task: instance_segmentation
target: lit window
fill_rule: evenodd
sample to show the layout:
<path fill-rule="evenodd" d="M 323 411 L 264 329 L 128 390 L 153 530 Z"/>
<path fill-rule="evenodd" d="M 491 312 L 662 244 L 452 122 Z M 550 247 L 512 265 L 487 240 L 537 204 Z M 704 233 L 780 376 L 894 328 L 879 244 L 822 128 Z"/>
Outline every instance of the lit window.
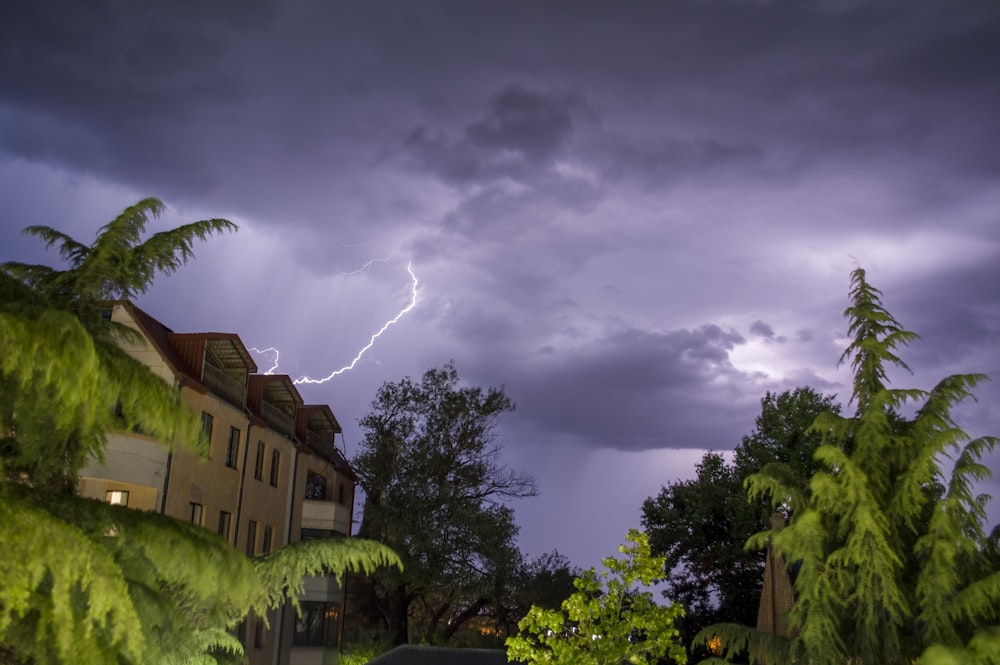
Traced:
<path fill-rule="evenodd" d="M 301 615 L 296 620 L 293 644 L 299 646 L 336 646 L 338 611 L 337 605 L 331 603 L 311 602 L 301 602 Z"/>
<path fill-rule="evenodd" d="M 128 506 L 129 492 L 122 490 L 108 490 L 106 494 L 106 501 L 110 504 L 115 505 Z"/>

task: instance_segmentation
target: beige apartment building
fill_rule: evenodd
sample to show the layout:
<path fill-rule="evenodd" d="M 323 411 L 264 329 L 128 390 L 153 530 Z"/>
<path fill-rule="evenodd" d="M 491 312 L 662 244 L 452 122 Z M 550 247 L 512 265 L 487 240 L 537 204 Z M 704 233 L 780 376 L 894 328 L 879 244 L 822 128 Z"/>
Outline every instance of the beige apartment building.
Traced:
<path fill-rule="evenodd" d="M 229 333 L 176 333 L 129 302 L 109 304 L 108 317 L 140 332 L 142 341 L 122 343 L 122 347 L 181 393 L 182 401 L 200 415 L 211 445 L 207 459 L 177 446 L 173 451 L 140 432 L 110 432 L 104 463 L 93 462 L 80 472 L 80 494 L 141 510 L 153 510 L 209 528 L 250 556 L 304 539 L 350 536 L 356 476 L 334 442 L 340 426 L 328 405 L 306 405 L 288 375 L 262 375 L 238 335 Z M 331 576 L 306 579 L 300 618 L 289 605 L 277 611 L 266 622 L 252 617 L 238 630 L 251 665 L 326 665 L 336 662 L 344 601 L 342 590 Z"/>

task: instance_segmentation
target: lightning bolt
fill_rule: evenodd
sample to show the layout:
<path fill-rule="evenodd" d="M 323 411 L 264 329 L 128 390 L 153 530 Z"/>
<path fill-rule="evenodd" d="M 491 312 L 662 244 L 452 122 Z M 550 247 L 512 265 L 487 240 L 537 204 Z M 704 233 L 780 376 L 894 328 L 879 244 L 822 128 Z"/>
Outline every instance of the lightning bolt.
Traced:
<path fill-rule="evenodd" d="M 260 355 L 267 354 L 273 354 L 273 366 L 264 372 L 264 374 L 269 375 L 273 374 L 278 370 L 279 362 L 279 350 L 274 347 L 269 347 L 265 349 L 259 349 L 255 347 L 251 347 L 249 350 Z"/>
<path fill-rule="evenodd" d="M 411 279 L 411 289 L 409 302 L 395 316 L 384 323 L 379 330 L 372 335 L 367 342 L 357 353 L 349 364 L 332 372 L 325 377 L 318 379 L 307 376 L 303 376 L 293 380 L 294 385 L 307 384 L 322 384 L 354 368 L 361 359 L 374 345 L 379 337 L 415 307 L 417 302 L 419 281 L 412 268 L 412 263 L 407 263 L 407 270 Z M 263 349 L 251 348 L 250 350 L 259 354 L 274 353 L 273 366 L 264 373 L 271 374 L 278 370 L 279 350 L 273 347 Z M 370 267 L 374 262 L 386 262 L 392 257 L 371 259 L 357 270 L 342 274 L 351 275 L 359 273 Z"/>

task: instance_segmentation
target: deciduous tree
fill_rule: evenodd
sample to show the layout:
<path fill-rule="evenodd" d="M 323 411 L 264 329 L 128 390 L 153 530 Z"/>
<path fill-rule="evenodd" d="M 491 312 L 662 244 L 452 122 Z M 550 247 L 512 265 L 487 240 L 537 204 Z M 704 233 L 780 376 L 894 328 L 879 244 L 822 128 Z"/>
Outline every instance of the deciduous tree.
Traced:
<path fill-rule="evenodd" d="M 519 623 L 520 633 L 506 641 L 508 660 L 536 665 L 541 663 L 587 665 L 649 664 L 668 658 L 681 665 L 688 661 L 675 624 L 684 611 L 680 604 L 660 605 L 654 601 L 650 586 L 662 578 L 666 559 L 652 555 L 647 535 L 631 529 L 626 536 L 626 544 L 618 547 L 624 558 L 608 557 L 602 561 L 607 570 L 598 573 L 593 567 L 574 580 L 575 592 L 563 602 L 560 609 L 545 609 L 535 605 Z"/>
<path fill-rule="evenodd" d="M 731 465 L 718 453 L 707 452 L 697 466 L 695 479 L 676 482 L 662 488 L 659 494 L 646 500 L 642 507 L 642 523 L 654 552 L 665 557 L 668 572 L 664 594 L 686 607 L 686 615 L 679 624 L 687 642 L 704 627 L 715 623 L 726 622 L 754 625 L 760 596 L 764 557 L 762 552 L 744 549 L 744 541 L 767 527 L 772 509 L 767 501 L 749 502 L 743 483 L 747 477 L 769 464 L 781 462 L 804 484 L 817 467 L 811 456 L 821 441 L 819 435 L 807 432 L 815 417 L 826 410 L 840 410 L 831 396 L 823 396 L 807 386 L 778 394 L 768 392 L 761 400 L 761 411 L 756 420 L 754 430 L 735 448 L 734 461 Z"/>
<path fill-rule="evenodd" d="M 362 605 L 384 625 L 393 644 L 405 643 L 413 637 L 431 642 L 445 640 L 457 625 L 477 615 L 494 598 L 498 577 L 510 576 L 517 528 L 507 500 L 535 494 L 533 478 L 504 466 L 499 459 L 500 447 L 495 430 L 498 417 L 514 407 L 502 389 L 461 386 L 455 365 L 448 363 L 443 368 L 428 370 L 418 382 L 409 377 L 381 386 L 368 414 L 360 422 L 366 433 L 361 449 L 352 462 L 367 496 L 359 535 L 386 543 L 401 555 L 405 568 L 402 573 L 388 571 L 377 576 L 368 587 L 354 585 Z M 419 623 L 411 629 L 411 618 Z"/>

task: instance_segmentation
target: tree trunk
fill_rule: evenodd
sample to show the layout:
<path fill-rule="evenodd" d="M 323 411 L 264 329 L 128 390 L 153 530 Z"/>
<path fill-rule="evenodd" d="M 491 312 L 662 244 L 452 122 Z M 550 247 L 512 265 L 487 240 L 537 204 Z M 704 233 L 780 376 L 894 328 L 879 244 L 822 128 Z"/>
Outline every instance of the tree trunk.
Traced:
<path fill-rule="evenodd" d="M 390 591 L 389 613 L 388 620 L 391 643 L 396 646 L 408 643 L 409 636 L 408 623 L 408 614 L 410 598 L 402 585 Z"/>
<path fill-rule="evenodd" d="M 484 597 L 480 597 L 451 621 L 447 625 L 442 633 L 443 641 L 447 642 L 461 626 L 474 617 L 485 607 L 489 604 L 489 599 Z"/>

